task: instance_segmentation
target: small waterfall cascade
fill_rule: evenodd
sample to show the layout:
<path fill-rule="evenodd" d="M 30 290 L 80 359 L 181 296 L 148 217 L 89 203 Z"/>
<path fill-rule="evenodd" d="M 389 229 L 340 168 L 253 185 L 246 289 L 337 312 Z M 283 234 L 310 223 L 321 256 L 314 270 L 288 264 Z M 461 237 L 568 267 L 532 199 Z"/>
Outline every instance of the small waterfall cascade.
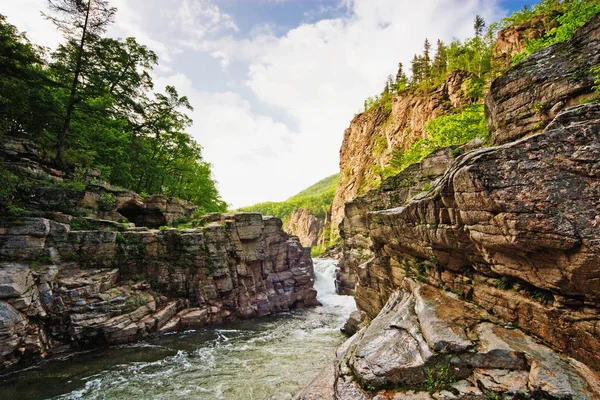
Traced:
<path fill-rule="evenodd" d="M 332 307 L 340 309 L 340 314 L 349 315 L 356 307 L 354 299 L 352 296 L 341 296 L 336 293 L 335 285 L 336 271 L 338 261 L 329 259 L 317 259 L 319 258 L 313 260 L 314 264 L 314 271 L 315 279 L 314 288 L 317 290 L 318 294 L 317 298 L 324 307 Z"/>

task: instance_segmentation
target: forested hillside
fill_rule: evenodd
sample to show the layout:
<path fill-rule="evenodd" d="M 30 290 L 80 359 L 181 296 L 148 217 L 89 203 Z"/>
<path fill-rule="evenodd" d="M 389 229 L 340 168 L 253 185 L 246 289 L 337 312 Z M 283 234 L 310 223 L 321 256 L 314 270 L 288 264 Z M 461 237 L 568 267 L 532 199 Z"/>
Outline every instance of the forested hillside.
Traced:
<path fill-rule="evenodd" d="M 305 189 L 283 202 L 265 202 L 246 207 L 241 208 L 237 211 L 252 212 L 257 212 L 282 218 L 285 223 L 295 209 L 301 208 L 306 210 L 316 217 L 322 219 L 324 218 L 332 202 L 339 180 L 339 174 L 335 174 L 324 179 Z"/>
<path fill-rule="evenodd" d="M 435 54 L 429 38 L 425 40 L 422 54 L 415 54 L 411 62 L 409 79 L 400 62 L 395 78 L 389 75 L 381 94 L 368 98 L 364 103 L 365 111 L 374 110 L 380 108 L 387 112 L 392 111 L 392 99 L 394 94 L 402 95 L 434 92 L 445 82 L 450 72 L 461 71 L 469 75 L 463 85 L 461 95 L 468 99 L 467 104 L 457 109 L 450 115 L 443 115 L 433 119 L 425 127 L 428 137 L 413 142 L 408 148 L 400 147 L 394 149 L 393 156 L 388 166 L 378 171 L 382 178 L 394 175 L 438 149 L 453 145 L 461 145 L 477 137 L 487 139 L 483 102 L 491 81 L 497 77 L 510 65 L 520 61 L 537 50 L 568 39 L 580 27 L 600 10 L 600 2 L 593 0 L 545 0 L 531 7 L 526 7 L 499 22 L 493 22 L 488 27 L 482 17 L 477 16 L 474 22 L 474 36 L 463 41 L 455 40 L 448 44 L 438 39 L 436 43 Z M 523 49 L 507 59 L 495 54 L 496 39 L 499 31 L 528 21 L 535 28 Z"/>
<path fill-rule="evenodd" d="M 193 202 L 201 212 L 224 211 L 226 207 L 211 176 L 211 166 L 202 159 L 201 147 L 186 131 L 193 122 L 186 114 L 193 106 L 175 87 L 155 88 L 151 76 L 152 70 L 158 63 L 158 57 L 151 49 L 137 42 L 135 38 L 117 39 L 103 36 L 118 11 L 105 0 L 85 2 L 52 0 L 46 17 L 63 33 L 64 41 L 54 50 L 32 44 L 19 28 L 10 24 L 5 16 L 0 15 L 0 135 L 29 139 L 43 149 L 53 158 L 56 167 L 68 172 L 74 185 L 80 182 L 89 168 L 101 171 L 101 179 L 145 195 L 163 194 L 177 197 Z M 5 207 L 20 183 L 10 172 L 0 169 L 1 181 L 12 183 L 3 189 Z"/>

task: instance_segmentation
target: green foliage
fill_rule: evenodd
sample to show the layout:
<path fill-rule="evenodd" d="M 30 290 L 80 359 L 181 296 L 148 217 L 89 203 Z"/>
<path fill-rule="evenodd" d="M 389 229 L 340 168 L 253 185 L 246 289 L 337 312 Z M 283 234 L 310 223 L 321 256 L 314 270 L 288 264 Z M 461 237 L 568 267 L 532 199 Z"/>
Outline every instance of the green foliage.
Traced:
<path fill-rule="evenodd" d="M 316 245 L 311 248 L 311 256 L 312 258 L 316 258 L 322 255 L 325 251 L 326 250 L 324 246 L 322 245 Z"/>
<path fill-rule="evenodd" d="M 537 288 L 532 290 L 531 295 L 534 299 L 544 305 L 546 305 L 552 301 L 553 300 L 553 296 L 551 292 L 541 289 Z"/>
<path fill-rule="evenodd" d="M 426 126 L 426 131 L 430 134 L 428 138 L 419 140 L 413 143 L 407 151 L 395 150 L 390 165 L 390 171 L 387 173 L 394 174 L 400 172 L 410 165 L 419 162 L 425 157 L 436 150 L 446 147 L 456 145 L 461 145 L 477 137 L 486 138 L 488 134 L 484 114 L 484 105 L 476 104 L 467 107 L 460 113 L 445 116 L 441 116 L 429 122 Z"/>
<path fill-rule="evenodd" d="M 531 40 L 527 42 L 525 50 L 512 59 L 515 63 L 520 61 L 529 55 L 536 51 L 551 45 L 570 39 L 576 31 L 582 26 L 592 17 L 600 11 L 600 3 L 596 0 L 546 0 L 533 7 L 534 8 L 518 18 L 520 19 L 524 16 L 531 18 L 538 16 L 546 19 L 547 26 L 555 25 L 546 31 L 543 37 Z"/>
<path fill-rule="evenodd" d="M 115 195 L 111 193 L 104 193 L 104 194 L 100 196 L 98 203 L 100 210 L 105 211 L 113 211 L 115 210 L 116 200 L 117 200 Z"/>
<path fill-rule="evenodd" d="M 52 53 L 46 54 L 43 49 L 30 43 L 16 27 L 7 23 L 4 16 L 0 15 L 0 136 L 9 135 L 31 139 L 45 150 L 56 148 L 49 153 L 60 163 L 65 162 L 77 172 L 92 167 L 100 169 L 104 178 L 118 186 L 150 195 L 161 194 L 177 197 L 193 202 L 202 212 L 225 211 L 227 206 L 221 199 L 211 174 L 211 165 L 203 160 L 201 147 L 186 131 L 193 122 L 185 113 L 193 109 L 186 97 L 180 95 L 174 87 L 168 86 L 161 92 L 155 92 L 150 72 L 159 61 L 155 53 L 132 38 L 116 39 L 101 37 L 102 29 L 86 38 L 83 47 L 72 36 L 81 34 L 80 27 L 66 26 L 77 20 L 61 14 L 60 18 L 67 29 L 66 40 Z M 104 2 L 108 14 L 98 17 L 109 24 L 115 10 Z M 74 181 L 83 189 L 83 180 L 77 178 L 76 172 Z"/>
<path fill-rule="evenodd" d="M 301 197 L 321 195 L 336 189 L 339 183 L 340 177 L 339 173 L 338 173 L 321 180 L 293 196 L 292 195 L 292 199 Z"/>
<path fill-rule="evenodd" d="M 425 368 L 425 388 L 431 393 L 449 388 L 452 384 L 456 382 L 456 379 L 452 373 L 451 368 L 453 367 L 448 363 L 439 363 L 433 368 Z"/>
<path fill-rule="evenodd" d="M 5 212 L 10 211 L 13 206 L 13 201 L 17 192 L 18 185 L 19 179 L 13 174 L 0 167 L 0 211 Z"/>
<path fill-rule="evenodd" d="M 162 225 L 164 226 L 160 226 L 159 229 L 161 231 L 165 231 L 169 229 L 169 226 L 168 226 Z"/>
<path fill-rule="evenodd" d="M 282 202 L 268 202 L 260 203 L 250 206 L 241 208 L 236 211 L 243 212 L 257 212 L 262 214 L 275 216 L 284 220 L 288 219 L 294 209 L 300 208 L 304 209 L 319 218 L 324 218 L 332 202 L 335 195 L 335 191 L 339 182 L 339 174 L 335 174 L 318 182 L 317 183 Z"/>
<path fill-rule="evenodd" d="M 500 279 L 496 279 L 494 282 L 494 286 L 498 289 L 503 290 L 508 290 L 512 288 L 513 284 L 509 278 L 505 277 L 504 277 Z"/>

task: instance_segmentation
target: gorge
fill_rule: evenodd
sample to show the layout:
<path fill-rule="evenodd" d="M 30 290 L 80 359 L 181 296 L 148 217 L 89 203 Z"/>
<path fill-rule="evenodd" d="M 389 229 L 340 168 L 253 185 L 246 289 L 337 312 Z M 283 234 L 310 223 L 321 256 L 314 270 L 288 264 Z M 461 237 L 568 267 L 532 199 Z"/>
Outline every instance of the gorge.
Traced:
<path fill-rule="evenodd" d="M 481 400 L 504 399 L 592 400 L 600 397 L 600 3 L 592 0 L 546 1 L 505 19 L 485 37 L 476 19 L 475 38 L 444 45 L 441 41 L 432 60 L 426 40 L 424 55 L 416 55 L 410 79 L 399 69 L 395 80 L 389 78 L 382 93 L 368 99 L 343 135 L 339 171 L 282 202 L 267 202 L 227 212 L 197 145 L 176 128 L 168 131 L 182 140 L 174 155 L 156 150 L 162 134 L 147 135 L 146 147 L 130 144 L 135 156 L 120 161 L 123 169 L 64 164 L 43 149 L 44 141 L 0 132 L 0 298 L 0 398 L 55 399 L 137 398 L 347 400 Z M 155 149 L 165 169 L 144 167 L 143 159 Z M 80 150 L 89 156 L 102 152 L 89 141 Z M 131 118 L 133 137 L 148 125 Z M 172 92 L 171 103 L 188 101 Z"/>

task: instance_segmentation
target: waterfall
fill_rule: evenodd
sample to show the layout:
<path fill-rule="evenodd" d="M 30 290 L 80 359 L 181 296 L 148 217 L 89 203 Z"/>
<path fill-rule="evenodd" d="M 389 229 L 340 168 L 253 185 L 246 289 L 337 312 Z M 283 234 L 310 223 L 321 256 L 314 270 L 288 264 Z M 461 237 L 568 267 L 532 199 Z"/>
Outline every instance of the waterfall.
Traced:
<path fill-rule="evenodd" d="M 354 298 L 351 296 L 341 296 L 336 293 L 335 284 L 336 270 L 338 261 L 327 259 L 314 259 L 314 270 L 315 280 L 314 287 L 318 293 L 317 298 L 324 307 L 330 307 L 341 308 L 343 313 L 347 315 L 356 308 Z"/>

